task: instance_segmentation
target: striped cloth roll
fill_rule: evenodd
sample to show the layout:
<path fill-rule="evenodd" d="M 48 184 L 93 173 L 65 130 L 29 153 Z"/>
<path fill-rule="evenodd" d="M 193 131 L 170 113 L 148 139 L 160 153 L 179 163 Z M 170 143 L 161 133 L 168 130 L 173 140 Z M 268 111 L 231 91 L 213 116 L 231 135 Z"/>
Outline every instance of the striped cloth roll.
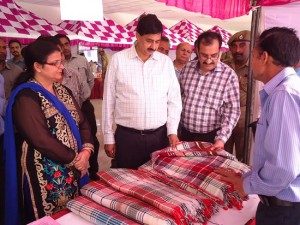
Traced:
<path fill-rule="evenodd" d="M 67 203 L 67 208 L 77 215 L 90 222 L 94 224 L 103 225 L 135 225 L 140 224 L 133 221 L 113 211 L 94 202 L 90 199 L 86 197 L 82 196 L 79 196 L 72 200 Z"/>
<path fill-rule="evenodd" d="M 174 148 L 168 147 L 164 149 L 154 152 L 151 157 L 152 167 L 158 174 L 161 174 L 167 177 L 189 186 L 193 189 L 196 189 L 205 194 L 212 199 L 225 207 L 230 207 L 234 206 L 239 209 L 242 207 L 243 200 L 239 197 L 237 193 L 233 191 L 233 186 L 227 182 L 220 181 L 220 175 L 214 173 L 214 169 L 222 167 L 225 168 L 229 168 L 240 174 L 250 171 L 249 166 L 240 162 L 231 154 L 222 149 L 211 150 L 210 148 L 213 144 L 204 142 L 181 142 Z M 142 169 L 145 166 L 141 166 Z"/>
<path fill-rule="evenodd" d="M 160 211 L 156 208 L 138 199 L 134 198 L 130 196 L 117 191 L 102 181 L 95 181 L 86 185 L 81 189 L 81 193 L 85 196 L 91 199 L 101 205 L 111 209 L 124 215 L 130 218 L 143 224 L 154 225 L 174 225 L 176 224 L 172 217 Z"/>
<path fill-rule="evenodd" d="M 176 189 L 158 181 L 148 176 L 144 173 L 140 171 L 127 169 L 109 169 L 105 171 L 101 171 L 97 173 L 100 177 L 103 180 L 113 188 L 123 193 L 139 199 L 151 205 L 172 216 L 177 224 L 183 224 L 202 223 L 208 220 L 215 211 L 215 202 L 210 199 L 193 195 L 183 190 Z"/>

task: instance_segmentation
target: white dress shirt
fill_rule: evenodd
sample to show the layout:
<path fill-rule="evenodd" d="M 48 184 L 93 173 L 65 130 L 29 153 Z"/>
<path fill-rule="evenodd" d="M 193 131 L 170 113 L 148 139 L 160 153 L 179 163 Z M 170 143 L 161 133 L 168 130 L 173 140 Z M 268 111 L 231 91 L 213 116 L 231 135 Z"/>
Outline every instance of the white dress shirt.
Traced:
<path fill-rule="evenodd" d="M 180 90 L 179 84 L 175 74 L 174 66 L 170 58 L 158 52 L 154 52 L 150 58 L 144 63 L 138 56 L 134 45 L 130 48 L 114 54 L 109 64 L 105 80 L 102 110 L 102 128 L 104 136 L 104 144 L 115 144 L 113 129 L 113 119 L 115 119 L 115 123 L 127 127 L 133 128 L 139 130 L 155 129 L 165 124 L 167 125 L 167 130 L 168 134 L 177 134 L 177 132 L 182 106 Z"/>

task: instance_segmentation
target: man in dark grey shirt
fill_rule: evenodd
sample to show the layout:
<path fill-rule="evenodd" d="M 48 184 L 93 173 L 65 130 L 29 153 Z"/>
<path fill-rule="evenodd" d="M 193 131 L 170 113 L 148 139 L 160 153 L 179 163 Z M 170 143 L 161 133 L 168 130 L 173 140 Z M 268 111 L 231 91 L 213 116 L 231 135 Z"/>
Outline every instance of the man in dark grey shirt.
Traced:
<path fill-rule="evenodd" d="M 7 49 L 5 41 L 1 38 L 0 39 L 0 73 L 3 75 L 4 79 L 4 84 L 5 96 L 7 100 L 10 97 L 11 91 L 14 85 L 14 83 L 16 79 L 22 71 L 23 70 L 19 67 L 15 65 L 10 63 L 6 63 L 7 51 Z"/>
<path fill-rule="evenodd" d="M 82 80 L 86 80 L 86 84 L 88 84 L 89 88 L 92 90 L 94 83 L 94 76 L 91 69 L 89 64 L 86 58 L 82 56 L 76 54 L 72 54 L 71 51 L 70 39 L 65 35 L 61 34 L 58 34 L 54 36 L 60 41 L 63 53 L 65 57 L 64 65 L 69 68 L 76 70 L 80 73 L 80 77 Z M 95 174 L 98 172 L 98 154 L 100 145 L 98 140 L 96 136 L 97 130 L 96 120 L 93 106 L 88 97 L 83 102 L 81 108 L 82 111 L 85 115 L 90 125 L 92 134 L 94 138 L 94 154 L 92 154 L 90 158 L 90 162 L 89 175 L 92 180 L 96 180 L 100 178 Z"/>

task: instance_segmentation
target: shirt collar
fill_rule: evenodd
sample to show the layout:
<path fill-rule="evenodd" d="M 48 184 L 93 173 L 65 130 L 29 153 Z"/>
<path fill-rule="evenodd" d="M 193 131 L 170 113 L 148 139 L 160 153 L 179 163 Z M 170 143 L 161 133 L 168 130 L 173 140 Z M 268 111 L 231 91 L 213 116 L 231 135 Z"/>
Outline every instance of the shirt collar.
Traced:
<path fill-rule="evenodd" d="M 78 58 L 80 56 L 77 54 L 71 54 L 71 56 L 69 60 L 67 60 L 65 61 L 70 61 L 74 58 Z"/>
<path fill-rule="evenodd" d="M 276 75 L 268 82 L 264 85 L 264 88 L 263 88 L 268 95 L 284 80 L 290 75 L 295 74 L 295 70 L 291 67 L 286 67 Z"/>
<path fill-rule="evenodd" d="M 131 59 L 138 58 L 140 59 L 136 50 L 135 45 L 132 45 L 129 51 L 129 58 Z M 156 51 L 149 57 L 148 61 L 150 59 L 159 60 L 159 55 Z"/>
<path fill-rule="evenodd" d="M 300 67 L 296 68 L 295 69 L 295 70 L 299 77 L 300 75 Z"/>
<path fill-rule="evenodd" d="M 12 68 L 11 69 L 11 64 L 6 62 L 4 67 L 2 71 L 4 71 L 6 69 L 11 70 Z"/>
<path fill-rule="evenodd" d="M 233 68 L 233 70 L 237 70 L 236 69 L 235 63 L 233 59 L 229 60 L 231 61 L 224 61 L 225 64 L 227 64 Z M 249 58 L 245 63 L 238 68 L 239 69 L 243 68 L 244 67 L 249 67 Z"/>
<path fill-rule="evenodd" d="M 18 61 L 17 62 L 14 58 L 10 59 L 15 63 L 21 63 L 19 62 L 23 63 L 24 62 L 24 58 L 22 58 Z"/>

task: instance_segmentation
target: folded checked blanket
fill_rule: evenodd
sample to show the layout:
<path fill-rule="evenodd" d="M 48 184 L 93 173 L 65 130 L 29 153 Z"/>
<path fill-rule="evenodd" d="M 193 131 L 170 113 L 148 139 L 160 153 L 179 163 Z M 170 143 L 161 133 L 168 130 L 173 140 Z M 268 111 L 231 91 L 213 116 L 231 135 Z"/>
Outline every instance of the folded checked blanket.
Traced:
<path fill-rule="evenodd" d="M 140 200 L 124 194 L 114 189 L 104 182 L 102 181 L 95 181 L 88 184 L 81 188 L 81 194 L 91 199 L 95 202 L 110 209 L 122 214 L 131 219 L 143 224 L 154 225 L 174 225 L 176 224 L 172 217 L 160 211 L 156 208 Z"/>
<path fill-rule="evenodd" d="M 177 224 L 193 224 L 206 222 L 216 210 L 216 203 L 211 199 L 190 194 L 186 191 L 171 187 L 152 178 L 140 171 L 128 169 L 110 169 L 98 172 L 99 177 L 109 185 L 119 191 L 139 199 L 147 203 L 172 216 Z"/>
<path fill-rule="evenodd" d="M 150 160 L 138 168 L 138 170 L 143 172 L 157 180 L 173 187 L 185 190 L 193 194 L 198 195 L 202 197 L 209 197 L 206 195 L 201 191 L 196 188 L 194 188 L 190 186 L 182 181 L 175 179 L 169 176 L 167 176 L 153 169 L 151 160 Z"/>
<path fill-rule="evenodd" d="M 195 188 L 184 182 L 165 175 L 153 169 L 151 161 L 148 161 L 148 162 L 139 167 L 138 170 L 143 172 L 157 180 L 173 187 L 188 191 L 190 193 L 203 197 L 207 197 L 212 199 L 217 202 L 219 200 L 214 197 L 209 197 L 212 195 L 208 194 L 205 194 L 204 192 L 199 189 Z M 231 208 L 234 204 L 238 210 L 242 208 L 241 201 L 242 201 L 236 192 L 231 192 L 226 194 L 225 197 L 224 201 L 223 199 L 223 204 L 219 203 L 219 205 L 226 209 Z"/>
<path fill-rule="evenodd" d="M 162 178 L 163 179 L 171 178 L 170 184 L 178 185 L 183 189 L 194 192 L 194 188 L 205 194 L 212 199 L 220 204 L 225 208 L 234 206 L 240 210 L 242 207 L 242 200 L 234 190 L 233 192 L 233 185 L 219 180 L 220 176 L 214 172 L 214 169 L 221 167 L 225 168 L 229 168 L 240 174 L 244 173 L 250 170 L 249 166 L 240 162 L 231 154 L 222 149 L 211 150 L 210 148 L 213 144 L 204 142 L 179 142 L 175 148 L 168 147 L 164 149 L 152 153 L 151 159 L 152 167 L 156 172 L 153 172 L 158 178 L 160 173 L 168 178 Z M 148 169 L 147 166 L 141 166 L 139 169 L 143 170 Z"/>
<path fill-rule="evenodd" d="M 67 203 L 67 208 L 77 215 L 94 224 L 103 225 L 134 225 L 139 224 L 125 217 L 120 214 L 113 211 L 94 202 L 88 198 L 83 196 L 79 196 L 72 200 Z"/>

